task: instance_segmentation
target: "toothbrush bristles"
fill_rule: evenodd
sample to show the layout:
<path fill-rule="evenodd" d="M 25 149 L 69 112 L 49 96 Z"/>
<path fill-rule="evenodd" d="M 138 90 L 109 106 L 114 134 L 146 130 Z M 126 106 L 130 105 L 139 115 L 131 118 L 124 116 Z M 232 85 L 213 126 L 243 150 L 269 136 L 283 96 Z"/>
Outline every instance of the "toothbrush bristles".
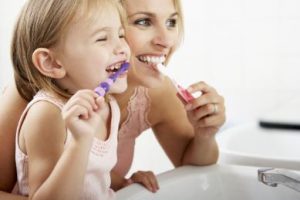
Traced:
<path fill-rule="evenodd" d="M 161 72 L 165 74 L 166 74 L 166 68 L 162 63 L 158 63 L 157 66 L 157 67 L 159 70 Z"/>

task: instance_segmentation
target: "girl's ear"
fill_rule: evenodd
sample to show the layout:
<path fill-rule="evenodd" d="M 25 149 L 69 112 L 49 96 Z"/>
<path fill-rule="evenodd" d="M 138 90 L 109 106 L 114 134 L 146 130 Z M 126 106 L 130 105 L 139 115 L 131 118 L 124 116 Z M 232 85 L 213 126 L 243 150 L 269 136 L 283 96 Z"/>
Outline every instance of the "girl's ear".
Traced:
<path fill-rule="evenodd" d="M 66 71 L 63 66 L 62 66 L 58 63 L 57 62 L 50 50 L 46 48 L 39 48 L 35 50 L 32 55 L 32 60 L 34 65 L 39 71 L 39 72 L 48 77 L 59 79 L 63 78 L 66 74 Z"/>

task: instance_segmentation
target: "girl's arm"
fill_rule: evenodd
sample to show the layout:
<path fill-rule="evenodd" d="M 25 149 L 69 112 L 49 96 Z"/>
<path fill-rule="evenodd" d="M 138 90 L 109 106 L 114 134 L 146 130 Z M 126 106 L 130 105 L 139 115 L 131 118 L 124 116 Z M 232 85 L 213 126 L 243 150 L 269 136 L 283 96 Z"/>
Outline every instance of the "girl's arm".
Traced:
<path fill-rule="evenodd" d="M 53 105 L 46 102 L 38 102 L 30 109 L 23 124 L 20 136 L 24 135 L 24 142 L 23 144 L 26 148 L 26 152 L 29 157 L 29 168 L 28 168 L 30 192 L 29 193 L 29 199 L 47 199 L 51 200 L 78 199 L 82 193 L 84 179 L 91 145 L 96 129 L 99 124 L 99 114 L 92 113 L 93 109 L 89 100 L 95 100 L 91 95 L 75 96 L 74 101 L 70 100 L 65 106 L 62 117 L 59 109 Z M 72 137 L 71 141 L 65 147 L 66 135 L 66 126 L 71 131 Z M 89 93 L 94 95 L 93 90 Z M 22 141 L 20 140 L 21 149 L 22 147 Z"/>
<path fill-rule="evenodd" d="M 150 122 L 155 125 L 152 128 L 159 142 L 175 167 L 185 164 L 202 165 L 214 164 L 217 160 L 218 156 L 218 148 L 214 136 L 218 129 L 224 122 L 224 111 L 219 110 L 220 114 L 216 117 L 219 119 L 210 124 L 204 124 L 202 128 L 198 127 L 199 123 L 203 123 L 203 120 L 207 122 L 207 118 L 199 119 L 192 123 L 190 116 L 200 116 L 198 112 L 206 112 L 207 105 L 210 105 L 212 99 L 212 95 L 215 99 L 218 94 L 214 92 L 209 92 L 204 96 L 198 97 L 202 99 L 204 98 L 206 102 L 202 107 L 198 107 L 189 111 L 186 110 L 183 104 L 176 95 L 176 91 L 171 82 L 167 79 L 165 83 L 160 87 L 156 89 L 151 89 L 150 95 L 152 100 L 151 111 L 149 118 Z"/>
<path fill-rule="evenodd" d="M 16 129 L 20 116 L 27 104 L 27 102 L 23 99 L 21 97 L 18 93 L 16 88 L 14 84 L 7 87 L 4 93 L 1 93 L 0 100 L 0 161 L 0 191 L 11 192 L 16 182 L 15 157 L 15 141 Z M 0 199 L 8 198 L 9 194 L 5 194 L 4 192 L 0 192 Z"/>

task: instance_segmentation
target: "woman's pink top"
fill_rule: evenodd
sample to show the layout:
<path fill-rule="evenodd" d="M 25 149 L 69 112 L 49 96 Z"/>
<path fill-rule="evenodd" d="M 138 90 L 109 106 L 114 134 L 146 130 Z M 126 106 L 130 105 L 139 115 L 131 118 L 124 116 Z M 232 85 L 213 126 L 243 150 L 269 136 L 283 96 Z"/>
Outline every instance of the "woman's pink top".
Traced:
<path fill-rule="evenodd" d="M 108 140 L 102 141 L 96 138 L 94 140 L 90 151 L 88 163 L 84 182 L 83 191 L 81 198 L 83 200 L 103 200 L 114 199 L 115 195 L 112 189 L 110 189 L 111 180 L 110 176 L 110 172 L 115 165 L 117 160 L 117 141 L 118 129 L 120 117 L 120 111 L 118 105 L 114 99 L 110 96 L 110 103 L 112 115 L 111 124 L 111 128 Z M 29 195 L 28 174 L 28 156 L 23 153 L 19 147 L 18 142 L 19 131 L 26 114 L 30 108 L 35 103 L 39 101 L 46 101 L 51 103 L 62 109 L 63 103 L 57 99 L 52 97 L 48 94 L 44 92 L 39 92 L 34 98 L 28 105 L 22 115 L 17 129 L 16 142 L 16 162 L 17 170 L 18 188 L 18 193 L 22 195 Z M 67 146 L 71 138 L 69 133 L 67 133 L 67 138 L 65 146 Z"/>
<path fill-rule="evenodd" d="M 136 138 L 145 130 L 152 126 L 148 120 L 148 114 L 150 110 L 150 102 L 151 104 L 150 98 L 148 94 L 148 88 L 142 87 L 137 87 L 131 97 L 127 107 L 128 113 L 127 118 L 121 126 L 119 132 L 118 139 L 118 158 L 117 163 L 114 169 L 120 176 L 125 177 L 131 166 L 133 160 L 135 143 Z"/>

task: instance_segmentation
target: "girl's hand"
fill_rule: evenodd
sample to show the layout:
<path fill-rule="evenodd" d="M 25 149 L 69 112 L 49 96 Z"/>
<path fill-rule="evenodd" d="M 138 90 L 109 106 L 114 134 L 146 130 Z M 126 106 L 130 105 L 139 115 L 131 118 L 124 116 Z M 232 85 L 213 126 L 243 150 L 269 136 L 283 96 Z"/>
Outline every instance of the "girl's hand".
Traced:
<path fill-rule="evenodd" d="M 131 184 L 132 183 L 138 183 L 142 185 L 148 189 L 148 190 L 152 192 L 156 192 L 159 188 L 159 186 L 156 177 L 152 171 L 138 171 L 134 173 L 133 173 L 131 177 L 127 181 L 127 185 Z"/>
<path fill-rule="evenodd" d="M 102 116 L 101 109 L 105 104 L 104 98 L 97 95 L 94 91 L 90 90 L 80 90 L 72 96 L 63 108 L 62 113 L 66 126 L 71 132 L 75 140 L 79 140 L 83 138 L 88 139 L 93 138 L 96 132 L 101 128 L 106 131 L 106 126 Z"/>
<path fill-rule="evenodd" d="M 187 90 L 191 93 L 202 92 L 202 94 L 200 97 L 196 98 L 185 105 L 185 107 L 189 119 L 194 128 L 195 133 L 204 133 L 203 137 L 204 136 L 209 136 L 214 135 L 225 122 L 225 111 L 224 98 L 218 94 L 216 90 L 203 82 L 199 82 L 190 86 Z"/>

